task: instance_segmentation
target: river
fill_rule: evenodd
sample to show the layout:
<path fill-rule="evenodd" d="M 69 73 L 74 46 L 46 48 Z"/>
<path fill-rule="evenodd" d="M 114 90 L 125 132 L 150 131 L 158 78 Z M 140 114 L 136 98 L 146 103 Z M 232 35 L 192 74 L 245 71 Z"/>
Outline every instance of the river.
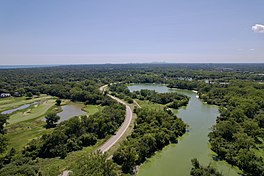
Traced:
<path fill-rule="evenodd" d="M 177 116 L 189 125 L 187 134 L 186 134 L 180 139 L 178 144 L 172 144 L 166 147 L 161 151 L 157 152 L 154 156 L 149 159 L 143 164 L 139 168 L 138 176 L 185 176 L 190 175 L 191 166 L 191 159 L 197 158 L 201 164 L 208 165 L 210 161 L 211 164 L 224 174 L 222 175 L 234 176 L 238 175 L 237 170 L 232 167 L 224 161 L 215 161 L 212 159 L 215 154 L 210 150 L 208 140 L 208 133 L 210 132 L 210 128 L 215 124 L 216 119 L 219 114 L 218 109 L 216 106 L 206 104 L 200 100 L 195 92 L 187 90 L 171 89 L 164 85 L 150 84 L 134 84 L 127 87 L 132 91 L 143 89 L 155 90 L 158 92 L 162 93 L 175 91 L 182 94 L 186 95 L 190 97 L 189 103 L 187 107 L 179 109 Z"/>

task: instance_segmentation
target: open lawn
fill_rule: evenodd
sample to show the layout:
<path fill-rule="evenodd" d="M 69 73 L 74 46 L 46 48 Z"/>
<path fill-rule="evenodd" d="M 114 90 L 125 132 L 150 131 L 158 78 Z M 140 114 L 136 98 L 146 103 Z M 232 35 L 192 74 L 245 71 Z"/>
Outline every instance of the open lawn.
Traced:
<path fill-rule="evenodd" d="M 156 103 L 151 102 L 147 100 L 142 101 L 142 100 L 135 99 L 135 100 L 142 108 L 155 109 L 163 108 L 164 106 L 165 105 L 161 105 Z"/>
<path fill-rule="evenodd" d="M 24 146 L 26 146 L 28 142 L 29 142 L 33 139 L 41 136 L 46 133 L 47 133 L 53 129 L 49 129 L 47 130 L 44 126 L 46 123 L 42 121 L 38 120 L 39 121 L 31 121 L 23 122 L 12 125 L 7 128 L 7 136 L 9 140 L 9 147 L 12 148 L 12 147 L 16 149 L 17 151 L 21 151 L 22 150 Z"/>
<path fill-rule="evenodd" d="M 55 106 L 55 100 L 51 100 L 53 99 L 49 100 L 45 100 L 40 102 L 39 104 L 30 106 L 30 107 L 24 110 L 22 110 L 13 114 L 10 116 L 8 121 L 9 125 L 17 123 L 22 121 L 26 121 L 28 120 L 40 118 L 40 117 L 45 115 L 48 110 L 53 106 Z"/>
<path fill-rule="evenodd" d="M 7 136 L 9 140 L 10 145 L 9 146 L 14 148 L 19 151 L 20 150 L 22 150 L 25 145 L 30 141 L 35 138 L 39 137 L 46 133 L 50 132 L 52 129 L 47 130 L 45 127 L 46 122 L 42 120 L 47 113 L 53 111 L 57 113 L 62 110 L 61 109 L 61 108 L 55 106 L 55 100 L 53 99 L 48 99 L 50 100 L 45 100 L 41 101 L 41 103 L 37 105 L 33 105 L 30 107 L 24 110 L 19 111 L 15 113 L 10 116 L 9 123 L 7 126 Z M 87 114 L 91 115 L 101 110 L 102 110 L 103 107 L 95 105 L 88 105 L 82 108 L 84 110 L 89 113 Z M 68 104 L 74 104 L 82 106 L 84 105 L 83 104 L 72 102 L 68 100 L 63 100 L 63 105 Z"/>
<path fill-rule="evenodd" d="M 52 98 L 53 97 L 49 96 L 43 94 L 38 97 L 34 97 L 30 99 L 28 99 L 25 97 L 14 97 L 4 98 L 0 98 L 0 112 L 7 110 L 13 109 L 25 104 L 33 103 L 34 102 Z"/>
<path fill-rule="evenodd" d="M 10 115 L 9 123 L 6 128 L 7 130 L 7 136 L 9 140 L 9 150 L 13 147 L 16 151 L 21 152 L 26 145 L 33 139 L 37 138 L 45 134 L 50 133 L 53 129 L 45 129 L 46 122 L 41 119 L 49 112 L 54 111 L 58 112 L 61 111 L 61 108 L 55 106 L 55 99 L 45 97 L 42 101 L 38 99 L 41 103 L 37 105 L 33 105 L 28 108 L 14 113 Z M 47 158 L 45 159 L 39 158 L 37 163 L 43 176 L 56 176 L 65 170 L 72 168 L 79 158 L 93 152 L 109 138 L 104 138 L 106 139 L 99 140 L 95 146 L 82 148 L 82 150 L 69 153 L 65 159 L 55 158 Z M 68 100 L 62 100 L 62 105 L 71 104 L 78 104 L 83 106 L 82 110 L 86 111 L 89 116 L 103 109 L 103 106 L 93 105 L 84 105 L 77 102 L 72 102 Z M 11 97 L 10 100 L 5 100 L 9 102 L 9 107 L 14 106 L 14 104 L 18 105 L 18 104 L 22 105 L 22 102 L 30 103 L 21 97 L 17 99 L 20 103 L 15 103 Z M 30 101 L 32 102 L 36 101 L 36 99 Z"/>
<path fill-rule="evenodd" d="M 100 111 L 104 108 L 102 106 L 96 105 L 87 105 L 81 109 L 86 112 L 87 112 L 88 115 L 92 115 L 99 111 Z"/>

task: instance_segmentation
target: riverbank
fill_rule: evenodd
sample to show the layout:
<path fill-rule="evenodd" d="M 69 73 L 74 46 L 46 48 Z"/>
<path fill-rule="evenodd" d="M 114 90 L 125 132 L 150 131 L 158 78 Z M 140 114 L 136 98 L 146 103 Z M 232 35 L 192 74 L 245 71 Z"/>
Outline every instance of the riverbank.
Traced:
<path fill-rule="evenodd" d="M 168 92 L 175 91 L 186 95 L 190 97 L 189 105 L 184 109 L 182 108 L 178 110 L 177 116 L 181 118 L 189 125 L 188 132 L 185 136 L 180 139 L 178 144 L 174 145 L 170 145 L 166 147 L 161 151 L 156 153 L 154 156 L 147 160 L 144 164 L 140 166 L 139 171 L 137 175 L 141 176 L 150 175 L 156 176 L 161 175 L 165 175 L 172 176 L 176 174 L 179 175 L 189 175 L 191 168 L 191 159 L 196 158 L 204 165 L 208 165 L 212 161 L 212 165 L 227 175 L 231 175 L 233 176 L 237 175 L 236 170 L 226 163 L 217 162 L 213 160 L 214 153 L 210 149 L 208 142 L 208 133 L 210 132 L 210 128 L 214 125 L 216 119 L 219 114 L 217 107 L 209 105 L 203 102 L 196 97 L 197 95 L 195 92 L 187 90 L 171 89 L 163 85 L 151 84 L 134 84 L 129 87 L 130 91 L 142 89 L 146 89 L 155 90 L 159 92 Z"/>

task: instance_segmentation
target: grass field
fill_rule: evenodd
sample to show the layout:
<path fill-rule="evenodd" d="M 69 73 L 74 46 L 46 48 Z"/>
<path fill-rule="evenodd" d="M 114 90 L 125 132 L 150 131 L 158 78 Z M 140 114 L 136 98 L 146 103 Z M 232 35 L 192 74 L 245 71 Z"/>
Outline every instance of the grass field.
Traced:
<path fill-rule="evenodd" d="M 25 146 L 33 139 L 41 136 L 51 131 L 53 129 L 48 129 L 44 128 L 44 125 L 47 124 L 43 121 L 37 120 L 39 121 L 31 121 L 23 122 L 12 125 L 11 126 L 7 128 L 7 136 L 9 140 L 9 148 L 13 148 L 12 147 L 18 151 L 21 151 L 23 148 Z"/>
<path fill-rule="evenodd" d="M 9 140 L 9 146 L 10 148 L 14 148 L 18 151 L 22 150 L 24 146 L 33 139 L 41 136 L 46 133 L 48 133 L 53 129 L 48 129 L 48 131 L 45 127 L 46 123 L 42 120 L 47 113 L 50 112 L 55 112 L 57 113 L 61 111 L 60 107 L 55 106 L 55 101 L 54 99 L 50 99 L 46 100 L 46 96 L 45 99 L 41 100 L 40 104 L 36 105 L 32 105 L 32 106 L 28 108 L 14 113 L 10 116 L 9 123 L 6 128 L 7 128 L 7 136 Z M 85 106 L 79 102 L 75 103 L 68 100 L 62 100 L 62 105 L 70 104 L 74 104 L 82 106 L 84 106 L 83 109 L 84 110 L 90 115 L 91 115 L 101 110 L 102 110 L 103 107 L 95 105 L 89 105 Z"/>
<path fill-rule="evenodd" d="M 33 103 L 34 102 L 43 100 L 50 99 L 53 97 L 49 96 L 43 94 L 38 97 L 34 97 L 30 99 L 28 99 L 25 97 L 12 97 L 4 98 L 0 98 L 0 112 L 7 110 L 13 109 L 25 104 Z"/>
<path fill-rule="evenodd" d="M 55 105 L 55 100 L 51 99 L 49 100 L 42 100 L 39 104 L 30 106 L 29 108 L 19 111 L 15 113 L 10 116 L 8 121 L 9 125 L 33 119 L 41 118 L 40 117 L 45 115 L 48 110 L 53 106 Z"/>
<path fill-rule="evenodd" d="M 39 105 L 33 105 L 28 108 L 23 110 L 17 111 L 10 115 L 9 123 L 6 128 L 7 130 L 7 136 L 9 140 L 9 149 L 14 148 L 17 152 L 21 152 L 26 145 L 33 139 L 37 138 L 45 134 L 50 133 L 53 129 L 45 129 L 46 122 L 42 120 L 47 113 L 52 111 L 58 113 L 62 108 L 55 106 L 55 98 L 46 96 L 42 96 L 42 98 L 35 98 L 30 100 L 26 100 L 23 97 L 15 98 L 2 99 L 0 102 L 0 106 L 2 109 L 6 109 L 14 108 L 21 105 L 36 101 L 40 101 Z M 69 153 L 65 159 L 53 158 L 48 158 L 44 159 L 38 158 L 38 165 L 40 169 L 42 175 L 47 176 L 56 176 L 66 169 L 70 169 L 77 162 L 79 158 L 88 154 L 94 151 L 109 138 L 104 138 L 106 139 L 99 140 L 95 146 L 82 148 L 82 150 Z M 68 100 L 62 100 L 62 106 L 68 104 L 78 104 L 82 110 L 86 111 L 89 116 L 103 109 L 103 106 L 93 105 L 83 105 L 83 103 L 77 102 L 72 102 Z M 6 106 L 3 108 L 2 105 Z"/>
<path fill-rule="evenodd" d="M 88 115 L 92 115 L 99 111 L 100 111 L 104 108 L 102 106 L 96 105 L 87 105 L 81 109 L 86 112 L 87 112 Z"/>
<path fill-rule="evenodd" d="M 147 100 L 144 101 L 136 99 L 135 101 L 143 108 L 154 109 L 159 109 L 164 107 L 164 105 L 162 105 L 155 103 L 151 102 Z"/>

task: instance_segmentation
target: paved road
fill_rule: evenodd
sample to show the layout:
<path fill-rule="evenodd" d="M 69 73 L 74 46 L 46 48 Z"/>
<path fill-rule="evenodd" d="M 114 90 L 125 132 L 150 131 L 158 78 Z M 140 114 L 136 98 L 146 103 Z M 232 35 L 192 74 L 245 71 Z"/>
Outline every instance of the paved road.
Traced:
<path fill-rule="evenodd" d="M 108 95 L 108 96 L 122 104 L 124 104 L 126 107 L 126 114 L 125 119 L 123 123 L 116 133 L 101 146 L 97 149 L 103 153 L 109 150 L 112 146 L 118 142 L 118 141 L 124 134 L 128 128 L 132 120 L 132 111 L 128 104 L 118 98 L 111 95 Z M 108 86 L 106 85 L 99 88 L 102 92 Z"/>
<path fill-rule="evenodd" d="M 108 85 L 103 85 L 105 86 L 102 86 L 98 89 L 102 92 L 104 92 L 106 88 Z"/>
<path fill-rule="evenodd" d="M 100 151 L 103 153 L 104 153 L 109 150 L 112 146 L 118 142 L 118 141 L 124 134 L 128 128 L 132 120 L 132 111 L 130 107 L 123 101 L 118 98 L 115 97 L 111 95 L 107 95 L 120 103 L 124 104 L 126 107 L 126 114 L 125 119 L 123 123 L 116 133 L 115 135 L 114 135 L 109 139 L 101 146 L 97 149 Z M 61 174 L 58 176 L 68 176 L 71 171 L 67 170 L 66 170 Z M 99 90 L 103 92 L 106 88 L 108 86 L 106 85 L 99 87 Z"/>

